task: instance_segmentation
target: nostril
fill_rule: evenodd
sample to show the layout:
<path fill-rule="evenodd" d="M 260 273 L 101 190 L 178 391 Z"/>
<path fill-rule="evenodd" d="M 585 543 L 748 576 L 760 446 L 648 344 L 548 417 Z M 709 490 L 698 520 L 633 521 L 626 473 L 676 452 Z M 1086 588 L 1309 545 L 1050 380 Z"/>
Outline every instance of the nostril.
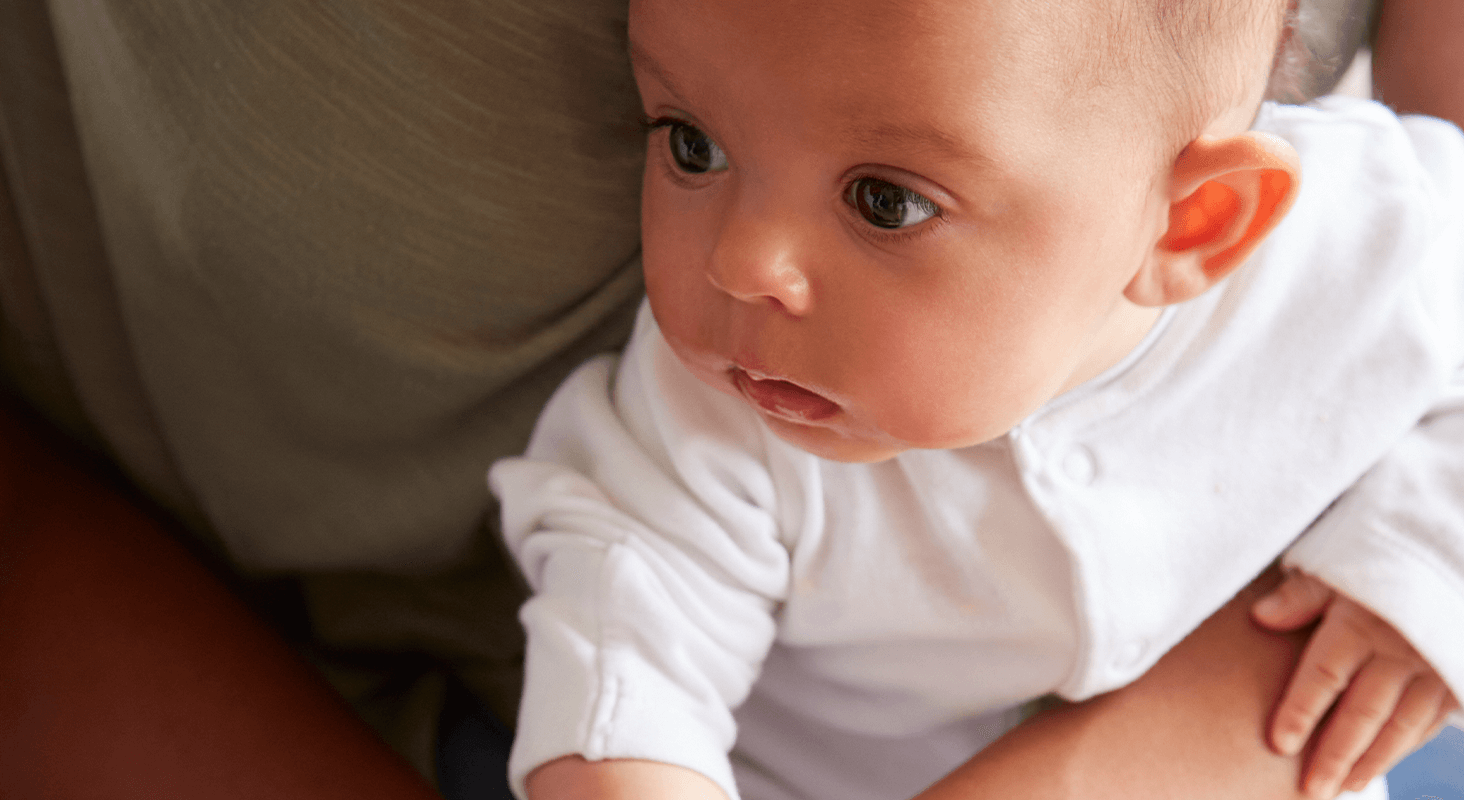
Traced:
<path fill-rule="evenodd" d="M 805 313 L 807 286 L 807 281 L 800 276 L 784 285 L 766 284 L 736 285 L 718 278 L 715 273 L 708 273 L 708 281 L 718 290 L 742 302 L 770 304 L 775 310 L 794 315 Z"/>

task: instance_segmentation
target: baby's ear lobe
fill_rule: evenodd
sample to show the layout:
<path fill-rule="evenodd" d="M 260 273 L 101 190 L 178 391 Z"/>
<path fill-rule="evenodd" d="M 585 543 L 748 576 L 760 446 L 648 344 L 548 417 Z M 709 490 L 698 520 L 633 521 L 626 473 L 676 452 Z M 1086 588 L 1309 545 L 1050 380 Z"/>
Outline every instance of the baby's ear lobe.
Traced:
<path fill-rule="evenodd" d="M 1170 176 L 1169 225 L 1145 264 L 1126 289 L 1126 298 L 1139 305 L 1158 306 L 1182 302 L 1203 293 L 1241 264 L 1283 217 L 1296 197 L 1300 173 L 1298 154 L 1288 142 L 1269 134 L 1248 132 L 1224 138 L 1202 136 L 1189 144 L 1177 157 Z"/>

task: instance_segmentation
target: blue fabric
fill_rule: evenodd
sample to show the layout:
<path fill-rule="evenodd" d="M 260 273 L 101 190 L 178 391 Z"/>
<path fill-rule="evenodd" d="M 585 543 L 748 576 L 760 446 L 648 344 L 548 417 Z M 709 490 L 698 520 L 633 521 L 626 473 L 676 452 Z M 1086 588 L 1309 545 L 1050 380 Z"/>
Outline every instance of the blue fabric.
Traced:
<path fill-rule="evenodd" d="M 1437 738 L 1403 761 L 1388 774 L 1390 800 L 1464 800 L 1464 731 L 1456 727 L 1446 727 Z"/>

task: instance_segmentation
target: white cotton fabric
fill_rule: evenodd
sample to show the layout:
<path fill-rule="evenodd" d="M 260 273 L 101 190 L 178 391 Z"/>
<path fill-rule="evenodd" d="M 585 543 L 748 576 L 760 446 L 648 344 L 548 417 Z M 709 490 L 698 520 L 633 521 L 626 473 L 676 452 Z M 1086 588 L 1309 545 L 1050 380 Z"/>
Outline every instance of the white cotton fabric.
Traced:
<path fill-rule="evenodd" d="M 1104 375 L 1056 399 L 997 441 L 955 451 L 913 451 L 877 465 L 847 465 L 820 460 L 779 441 L 742 402 L 705 387 L 676 362 L 644 307 L 627 353 L 589 362 L 565 384 L 545 411 L 526 457 L 497 463 L 489 481 L 503 503 L 505 536 L 536 594 L 521 614 L 529 634 L 526 687 L 510 772 L 520 798 L 528 771 L 561 755 L 662 760 L 701 771 L 734 798 L 888 800 L 916 793 L 1018 722 L 1022 703 L 1052 691 L 1075 701 L 1126 685 L 1280 555 L 1376 610 L 1407 635 L 1461 697 L 1464 692 L 1464 399 L 1464 138 L 1445 122 L 1398 118 L 1372 103 L 1330 99 L 1312 107 L 1265 107 L 1256 127 L 1291 140 L 1303 157 L 1302 193 L 1294 209 L 1254 258 L 1213 291 L 1172 309 L 1132 356 Z"/>

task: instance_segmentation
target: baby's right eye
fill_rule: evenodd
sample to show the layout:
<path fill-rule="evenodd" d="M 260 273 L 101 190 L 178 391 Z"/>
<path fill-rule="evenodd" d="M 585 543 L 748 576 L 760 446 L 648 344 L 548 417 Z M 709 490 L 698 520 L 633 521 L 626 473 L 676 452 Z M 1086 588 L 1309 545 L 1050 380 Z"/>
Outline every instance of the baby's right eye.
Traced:
<path fill-rule="evenodd" d="M 680 170 L 687 173 L 696 174 L 726 170 L 728 166 L 726 155 L 716 143 L 696 127 L 683 122 L 671 121 L 669 125 L 669 145 L 672 157 Z"/>

